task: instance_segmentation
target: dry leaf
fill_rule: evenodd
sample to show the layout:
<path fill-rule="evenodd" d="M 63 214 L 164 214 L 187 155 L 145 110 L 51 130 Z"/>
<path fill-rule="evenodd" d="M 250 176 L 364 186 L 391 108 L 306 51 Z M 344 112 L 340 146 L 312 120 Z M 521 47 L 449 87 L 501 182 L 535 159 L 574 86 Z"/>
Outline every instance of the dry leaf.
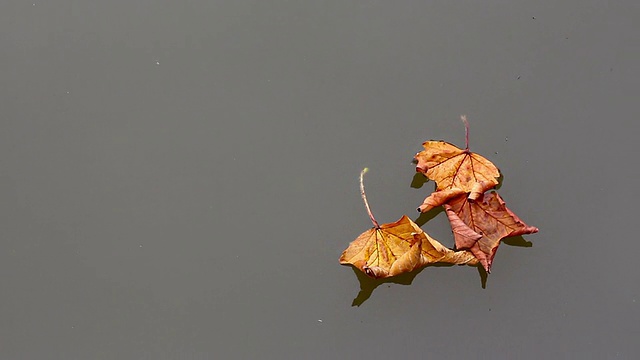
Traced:
<path fill-rule="evenodd" d="M 507 208 L 504 201 L 497 192 L 493 191 L 489 193 L 480 195 L 475 201 L 469 201 L 467 196 L 461 195 L 444 204 L 445 209 L 453 231 L 457 249 L 469 249 L 481 263 L 487 272 L 490 272 L 492 261 L 502 238 L 538 232 L 538 228 L 526 224 Z"/>
<path fill-rule="evenodd" d="M 350 264 L 356 267 L 372 278 L 385 278 L 412 271 L 421 267 L 438 262 L 443 263 L 476 265 L 478 261 L 473 254 L 467 251 L 454 251 L 445 247 L 437 241 L 426 234 L 421 228 L 405 215 L 395 222 L 381 225 L 375 220 L 368 203 L 364 189 L 363 178 L 368 169 L 364 168 L 360 175 L 360 190 L 368 214 L 374 226 L 371 230 L 366 231 L 356 238 L 342 254 L 339 260 L 341 264 Z"/>
<path fill-rule="evenodd" d="M 474 200 L 487 190 L 497 186 L 500 173 L 498 168 L 487 159 L 469 150 L 468 133 L 468 123 L 465 116 L 461 117 L 465 124 L 466 136 L 466 149 L 461 149 L 445 141 L 428 141 L 423 144 L 424 150 L 413 156 L 416 163 L 416 170 L 437 183 L 436 191 L 426 198 L 418 210 L 424 212 L 441 205 L 463 193 L 469 193 L 469 199 Z"/>
<path fill-rule="evenodd" d="M 461 117 L 465 125 L 465 150 L 443 141 L 428 141 L 423 144 L 424 150 L 415 155 L 416 171 L 436 182 L 436 189 L 417 210 L 424 212 L 440 205 L 444 206 L 453 231 L 457 251 L 447 248 L 424 232 L 421 228 L 404 214 L 397 222 L 379 225 L 371 212 L 364 189 L 363 176 L 367 169 L 363 170 L 360 175 L 360 190 L 368 214 L 374 227 L 364 232 L 355 239 L 342 254 L 339 260 L 341 264 L 352 265 L 371 278 L 386 278 L 413 271 L 430 264 L 439 263 L 474 265 L 480 263 L 489 274 L 498 247 L 503 238 L 538 232 L 538 228 L 526 224 L 507 208 L 504 202 L 497 192 L 484 193 L 497 185 L 500 173 L 497 167 L 487 159 L 469 150 L 469 127 L 466 117 Z"/>
<path fill-rule="evenodd" d="M 426 234 L 421 228 L 405 215 L 396 222 L 382 225 L 366 231 L 356 238 L 342 254 L 340 264 L 352 264 L 372 278 L 385 278 L 412 271 L 424 266 L 435 263 L 463 264 L 474 265 L 478 263 L 477 259 L 469 251 L 454 251 L 445 247 L 437 241 Z"/>

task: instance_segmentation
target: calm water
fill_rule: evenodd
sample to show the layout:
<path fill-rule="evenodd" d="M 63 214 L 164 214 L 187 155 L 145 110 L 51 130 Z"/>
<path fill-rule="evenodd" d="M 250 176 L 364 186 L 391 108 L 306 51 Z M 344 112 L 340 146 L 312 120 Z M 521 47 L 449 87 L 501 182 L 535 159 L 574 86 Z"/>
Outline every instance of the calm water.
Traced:
<path fill-rule="evenodd" d="M 640 6 L 627 0 L 612 6 L 599 1 L 489 2 L 308 2 L 262 1 L 114 2 L 53 0 L 44 2 L 4 1 L 0 8 L 1 81 L 0 93 L 1 237 L 0 358 L 14 359 L 405 358 L 635 358 L 640 350 L 640 273 L 638 269 L 637 202 L 640 65 Z M 366 191 L 376 217 L 382 224 L 408 214 L 445 245 L 454 244 L 444 213 L 419 220 L 415 209 L 434 186 L 414 177 L 413 155 L 427 139 L 443 139 L 463 146 L 465 133 L 458 115 L 467 114 L 471 124 L 471 149 L 492 160 L 505 174 L 500 192 L 511 209 L 541 232 L 501 245 L 488 279 L 472 267 L 434 267 L 387 282 L 372 281 L 337 262 L 341 251 L 359 234 L 371 226 L 358 192 L 358 172 L 367 165 Z"/>

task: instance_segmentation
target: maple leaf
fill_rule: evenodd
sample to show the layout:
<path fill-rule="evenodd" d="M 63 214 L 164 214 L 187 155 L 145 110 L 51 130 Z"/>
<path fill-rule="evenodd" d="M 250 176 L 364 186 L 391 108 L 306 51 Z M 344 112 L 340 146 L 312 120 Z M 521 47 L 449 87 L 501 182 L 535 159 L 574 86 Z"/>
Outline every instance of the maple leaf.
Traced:
<path fill-rule="evenodd" d="M 436 181 L 436 191 L 426 198 L 418 210 L 422 212 L 426 212 L 445 203 L 449 200 L 467 192 L 469 200 L 474 200 L 487 190 L 497 186 L 500 174 L 499 170 L 492 162 L 478 154 L 469 151 L 469 126 L 465 115 L 461 117 L 465 125 L 465 149 L 461 149 L 445 141 L 427 141 L 423 143 L 424 150 L 413 156 L 416 163 L 416 171 L 421 173 L 431 180 Z"/>
<path fill-rule="evenodd" d="M 500 242 L 503 238 L 539 232 L 537 228 L 526 224 L 507 208 L 505 203 L 497 192 L 493 191 L 486 194 L 482 194 L 474 201 L 470 201 L 466 195 L 460 195 L 443 205 L 450 222 L 455 239 L 456 249 L 469 249 L 483 266 L 489 274 L 491 266 Z"/>
<path fill-rule="evenodd" d="M 427 265 L 437 263 L 461 264 L 476 265 L 478 261 L 473 254 L 467 251 L 454 251 L 447 248 L 421 230 L 422 229 L 404 214 L 399 220 L 393 223 L 384 224 L 366 231 L 356 238 L 342 254 L 340 258 L 340 264 L 352 264 L 371 278 L 385 278 L 412 271 Z"/>
<path fill-rule="evenodd" d="M 350 264 L 361 270 L 368 276 L 374 278 L 385 278 L 412 271 L 429 264 L 438 263 L 461 264 L 476 265 L 478 261 L 473 254 L 467 251 L 454 251 L 447 248 L 425 233 L 421 228 L 404 214 L 397 222 L 379 225 L 371 211 L 364 191 L 363 176 L 367 169 L 365 168 L 360 175 L 360 184 L 361 194 L 366 208 L 374 227 L 364 232 L 355 239 L 342 254 L 339 260 L 341 264 Z"/>

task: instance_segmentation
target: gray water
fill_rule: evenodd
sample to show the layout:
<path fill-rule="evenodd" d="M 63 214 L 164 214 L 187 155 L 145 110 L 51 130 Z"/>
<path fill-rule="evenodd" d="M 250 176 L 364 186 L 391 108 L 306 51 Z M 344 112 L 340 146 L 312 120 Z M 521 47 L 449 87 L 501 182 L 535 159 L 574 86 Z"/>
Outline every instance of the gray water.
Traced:
<path fill-rule="evenodd" d="M 182 1 L 4 1 L 0 7 L 0 110 L 0 219 L 0 359 L 463 358 L 467 359 L 636 358 L 640 350 L 640 280 L 637 200 L 640 73 L 640 7 L 637 1 L 454 1 Z M 504 175 L 500 193 L 514 212 L 541 232 L 509 241 L 500 247 L 488 278 L 474 267 L 433 267 L 386 282 L 371 280 L 338 262 L 339 255 L 356 236 L 371 227 L 358 191 L 358 174 L 365 165 L 371 169 L 364 181 L 373 211 L 380 223 L 396 221 L 404 213 L 417 220 L 415 209 L 434 187 L 417 179 L 411 159 L 425 140 L 440 139 L 464 145 L 460 114 L 469 116 L 471 149 L 494 161 Z M 449 247 L 454 244 L 445 214 L 436 212 L 422 228 Z"/>

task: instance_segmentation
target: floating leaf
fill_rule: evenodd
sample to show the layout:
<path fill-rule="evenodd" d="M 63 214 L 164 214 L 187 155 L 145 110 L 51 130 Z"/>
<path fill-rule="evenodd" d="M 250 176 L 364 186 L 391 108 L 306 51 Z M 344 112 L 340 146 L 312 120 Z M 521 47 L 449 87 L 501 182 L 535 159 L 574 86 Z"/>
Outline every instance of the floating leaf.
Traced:
<path fill-rule="evenodd" d="M 468 196 L 462 195 L 449 201 L 444 206 L 453 231 L 457 249 L 469 249 L 480 262 L 488 273 L 489 272 L 498 247 L 502 238 L 538 232 L 538 228 L 526 224 L 507 208 L 505 203 L 497 192 L 494 191 L 481 195 L 474 201 L 469 201 Z"/>
<path fill-rule="evenodd" d="M 477 259 L 469 251 L 454 251 L 447 248 L 437 241 L 426 234 L 421 228 L 405 215 L 393 223 L 384 224 L 366 231 L 356 238 L 342 254 L 340 258 L 340 263 L 353 265 L 372 278 L 385 278 L 412 271 L 427 265 L 436 263 L 463 264 L 474 265 L 478 263 Z"/>
<path fill-rule="evenodd" d="M 431 180 L 436 182 L 436 191 L 426 198 L 418 210 L 424 212 L 441 205 L 463 193 L 468 193 L 469 200 L 474 200 L 487 190 L 497 186 L 500 174 L 499 169 L 489 160 L 469 150 L 468 123 L 466 117 L 462 116 L 465 126 L 466 149 L 461 149 L 445 141 L 427 141 L 423 143 L 424 150 L 413 156 L 416 163 L 416 171 L 422 173 Z"/>
<path fill-rule="evenodd" d="M 467 251 L 454 251 L 445 247 L 437 241 L 426 234 L 421 228 L 405 215 L 395 222 L 381 225 L 376 221 L 370 209 L 364 189 L 363 176 L 367 171 L 365 167 L 360 176 L 360 184 L 361 194 L 368 214 L 374 226 L 357 237 L 342 254 L 340 258 L 340 264 L 351 264 L 373 278 L 384 278 L 398 275 L 406 272 L 410 272 L 426 265 L 436 263 L 463 264 L 474 265 L 479 263 L 473 254 Z"/>

